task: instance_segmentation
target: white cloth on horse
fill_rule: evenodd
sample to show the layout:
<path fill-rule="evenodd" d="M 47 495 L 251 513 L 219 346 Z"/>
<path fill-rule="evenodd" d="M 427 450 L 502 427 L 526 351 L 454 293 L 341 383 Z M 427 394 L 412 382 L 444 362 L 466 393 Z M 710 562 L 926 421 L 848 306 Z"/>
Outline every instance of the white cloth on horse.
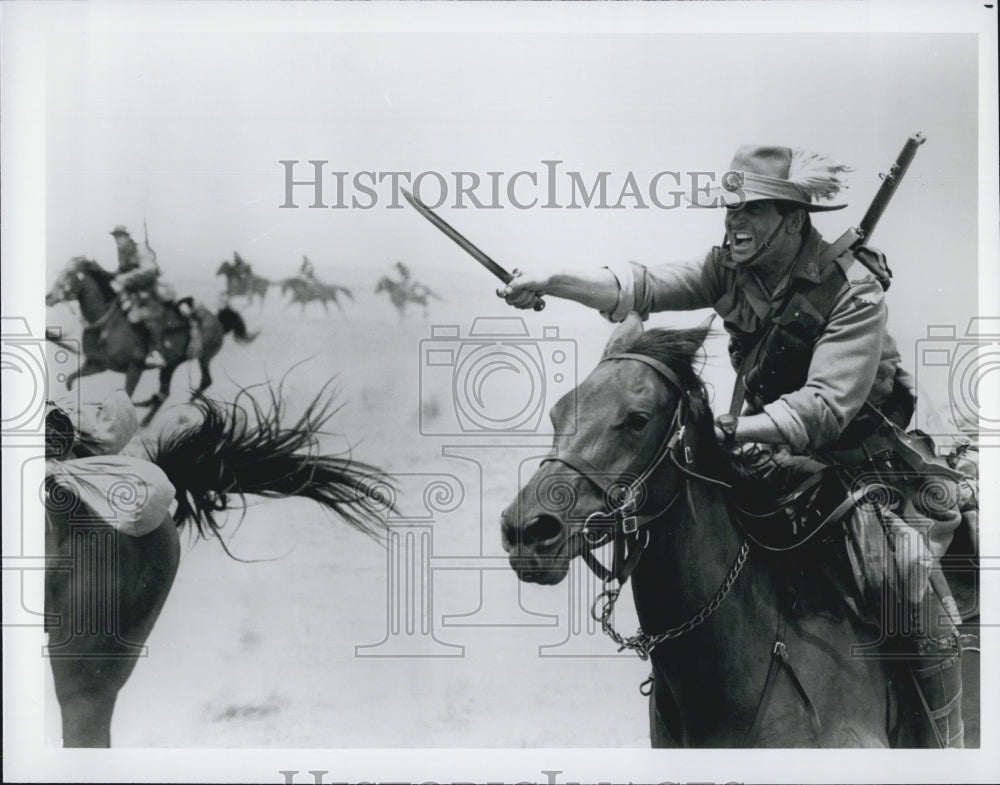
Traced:
<path fill-rule="evenodd" d="M 93 455 L 65 460 L 47 460 L 46 473 L 59 486 L 76 495 L 98 519 L 130 536 L 142 536 L 158 528 L 168 514 L 175 495 L 175 488 L 158 465 L 140 458 L 118 455 L 138 430 L 138 420 L 134 405 L 123 390 L 116 390 L 100 401 L 62 399 L 55 402 L 73 421 L 77 441 L 83 451 Z"/>
<path fill-rule="evenodd" d="M 161 468 L 152 462 L 130 456 L 102 455 L 61 461 L 50 460 L 46 462 L 46 473 L 57 484 L 78 497 L 95 516 L 94 523 L 102 522 L 130 536 L 143 536 L 158 528 L 169 514 L 176 490 Z M 58 506 L 60 499 L 53 499 Z"/>
<path fill-rule="evenodd" d="M 125 447 L 139 429 L 138 417 L 134 406 L 124 390 L 117 389 L 100 400 L 77 398 L 75 393 L 68 393 L 53 401 L 54 405 L 65 413 L 73 423 L 77 440 L 85 447 L 87 452 L 102 455 L 118 454 Z"/>

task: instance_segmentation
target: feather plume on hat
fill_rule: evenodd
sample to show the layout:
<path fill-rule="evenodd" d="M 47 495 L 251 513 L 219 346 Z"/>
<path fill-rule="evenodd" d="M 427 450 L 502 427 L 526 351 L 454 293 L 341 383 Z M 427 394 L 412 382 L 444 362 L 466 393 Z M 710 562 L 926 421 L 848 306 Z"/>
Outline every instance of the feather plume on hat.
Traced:
<path fill-rule="evenodd" d="M 845 181 L 840 175 L 854 171 L 851 167 L 831 159 L 819 153 L 803 149 L 797 149 L 793 151 L 789 167 L 788 182 L 801 189 L 813 199 L 832 199 L 843 189 L 848 187 Z"/>

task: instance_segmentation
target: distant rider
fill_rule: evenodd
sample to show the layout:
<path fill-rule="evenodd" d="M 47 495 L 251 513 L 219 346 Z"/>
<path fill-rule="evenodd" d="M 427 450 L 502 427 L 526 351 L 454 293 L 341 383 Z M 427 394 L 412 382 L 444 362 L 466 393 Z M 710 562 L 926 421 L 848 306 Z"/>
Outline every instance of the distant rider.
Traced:
<path fill-rule="evenodd" d="M 163 343 L 163 330 L 161 309 L 157 304 L 169 307 L 173 304 L 189 324 L 188 357 L 196 357 L 201 353 L 202 339 L 200 325 L 191 306 L 191 299 L 187 298 L 175 303 L 176 294 L 173 288 L 161 277 L 155 254 L 146 242 L 143 247 L 138 246 L 124 226 L 117 226 L 111 232 L 117 244 L 119 269 L 111 283 L 130 322 L 145 327 L 149 336 L 149 350 L 145 361 L 149 366 L 161 367 L 167 364 L 159 350 Z"/>
<path fill-rule="evenodd" d="M 409 268 L 401 261 L 397 261 L 395 266 L 399 272 L 401 279 L 401 283 L 405 288 L 409 284 L 411 277 Z"/>
<path fill-rule="evenodd" d="M 316 284 L 318 282 L 315 275 L 315 268 L 313 264 L 306 255 L 303 255 L 303 261 L 300 267 L 300 276 L 306 281 L 311 284 Z"/>
<path fill-rule="evenodd" d="M 249 282 L 252 276 L 252 270 L 250 265 L 244 261 L 238 252 L 234 251 L 234 259 L 233 270 L 236 280 L 242 283 Z"/>

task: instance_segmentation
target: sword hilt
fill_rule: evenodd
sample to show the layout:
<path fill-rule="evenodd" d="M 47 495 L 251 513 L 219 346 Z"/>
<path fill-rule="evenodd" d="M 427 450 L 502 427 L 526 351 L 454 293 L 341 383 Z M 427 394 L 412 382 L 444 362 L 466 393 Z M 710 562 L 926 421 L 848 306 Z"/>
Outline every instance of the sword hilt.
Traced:
<path fill-rule="evenodd" d="M 545 306 L 545 302 L 540 295 L 534 294 L 534 301 L 532 304 L 532 309 L 537 312 L 544 310 Z M 521 274 L 519 268 L 515 268 L 511 271 L 511 275 L 509 283 L 515 279 Z"/>

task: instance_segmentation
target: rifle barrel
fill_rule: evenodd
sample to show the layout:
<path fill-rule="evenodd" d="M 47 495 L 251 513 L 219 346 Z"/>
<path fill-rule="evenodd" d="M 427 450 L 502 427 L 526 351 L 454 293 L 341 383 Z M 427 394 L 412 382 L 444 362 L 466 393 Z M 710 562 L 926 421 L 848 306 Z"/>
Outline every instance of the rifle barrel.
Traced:
<path fill-rule="evenodd" d="M 916 154 L 917 150 L 927 139 L 919 131 L 908 139 L 897 159 L 887 174 L 882 175 L 882 183 L 872 203 L 862 219 L 857 231 L 860 236 L 862 243 L 867 243 Z"/>

